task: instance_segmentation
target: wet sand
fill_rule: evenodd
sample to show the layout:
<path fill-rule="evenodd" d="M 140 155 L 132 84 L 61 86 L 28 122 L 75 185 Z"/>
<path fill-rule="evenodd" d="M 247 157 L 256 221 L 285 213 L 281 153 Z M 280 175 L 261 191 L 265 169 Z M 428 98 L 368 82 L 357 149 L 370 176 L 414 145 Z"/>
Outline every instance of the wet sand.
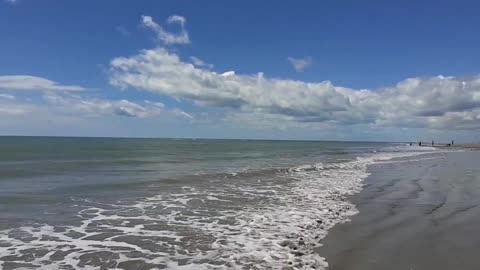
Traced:
<path fill-rule="evenodd" d="M 480 150 L 480 144 L 459 144 L 451 145 L 441 144 L 437 144 L 432 147 L 450 150 L 454 149 L 463 149 L 476 150 Z M 421 146 L 427 147 L 431 147 L 433 146 L 427 143 L 425 144 L 424 144 Z"/>
<path fill-rule="evenodd" d="M 415 157 L 405 161 L 373 165 L 369 170 L 372 174 L 366 181 L 364 190 L 351 198 L 361 213 L 353 216 L 352 222 L 336 225 L 322 242 L 323 246 L 317 251 L 328 260 L 330 270 L 388 270 L 404 269 L 409 270 L 428 269 L 443 270 L 441 269 L 475 270 L 480 269 L 480 259 L 478 253 L 480 245 L 480 150 L 441 154 L 439 158 L 431 158 L 439 155 Z"/>

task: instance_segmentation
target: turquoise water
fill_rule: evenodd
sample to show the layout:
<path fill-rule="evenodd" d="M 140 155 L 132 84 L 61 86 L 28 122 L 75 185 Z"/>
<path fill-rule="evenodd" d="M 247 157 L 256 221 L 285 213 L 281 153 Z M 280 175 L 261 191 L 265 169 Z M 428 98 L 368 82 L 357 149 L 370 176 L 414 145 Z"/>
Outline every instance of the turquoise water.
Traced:
<path fill-rule="evenodd" d="M 44 269 L 154 269 L 190 267 L 194 269 L 249 269 L 295 265 L 299 268 L 322 267 L 324 259 L 313 252 L 315 244 L 326 234 L 329 227 L 355 213 L 355 206 L 345 200 L 345 196 L 361 189 L 361 182 L 368 174 L 365 168 L 373 162 L 431 151 L 394 143 L 277 141 L 80 138 L 18 137 L 0 137 L 0 264 L 6 269 L 25 267 Z M 282 242 L 289 238 L 302 239 L 297 250 Z"/>

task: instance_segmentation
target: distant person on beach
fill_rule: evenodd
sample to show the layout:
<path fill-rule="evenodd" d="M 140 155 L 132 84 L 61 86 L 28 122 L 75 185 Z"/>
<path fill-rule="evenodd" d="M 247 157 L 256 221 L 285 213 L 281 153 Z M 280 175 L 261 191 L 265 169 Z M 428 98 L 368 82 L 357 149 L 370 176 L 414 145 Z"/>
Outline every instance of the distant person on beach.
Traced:
<path fill-rule="evenodd" d="M 432 146 L 434 146 L 434 141 L 432 139 Z"/>
<path fill-rule="evenodd" d="M 420 142 L 417 144 L 420 146 L 422 146 L 422 143 Z"/>
<path fill-rule="evenodd" d="M 454 140 L 452 140 L 451 144 L 453 147 L 454 143 Z"/>

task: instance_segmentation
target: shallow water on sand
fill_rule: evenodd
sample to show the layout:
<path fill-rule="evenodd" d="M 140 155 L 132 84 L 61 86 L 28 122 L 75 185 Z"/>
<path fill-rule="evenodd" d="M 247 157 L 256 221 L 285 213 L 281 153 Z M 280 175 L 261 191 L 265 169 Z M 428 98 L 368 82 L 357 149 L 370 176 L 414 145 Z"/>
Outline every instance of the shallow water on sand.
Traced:
<path fill-rule="evenodd" d="M 0 265 L 4 269 L 266 269 L 294 267 L 299 269 L 324 268 L 326 264 L 322 256 L 314 251 L 333 224 L 346 221 L 358 210 L 345 197 L 361 190 L 363 181 L 368 175 L 366 166 L 400 157 L 413 156 L 434 150 L 426 148 L 420 149 L 399 144 L 374 143 L 205 140 L 49 138 L 24 138 L 0 137 Z"/>

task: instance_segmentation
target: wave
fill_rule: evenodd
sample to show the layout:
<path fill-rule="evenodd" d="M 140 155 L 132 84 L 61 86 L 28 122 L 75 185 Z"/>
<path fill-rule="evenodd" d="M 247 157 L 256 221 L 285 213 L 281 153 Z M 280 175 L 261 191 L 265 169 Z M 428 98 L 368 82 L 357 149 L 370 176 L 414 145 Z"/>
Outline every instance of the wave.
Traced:
<path fill-rule="evenodd" d="M 247 177 L 232 176 L 230 180 L 216 177 L 205 182 L 189 183 L 175 190 L 163 191 L 158 186 L 158 195 L 128 199 L 110 203 L 79 199 L 75 200 L 73 207 L 80 221 L 74 225 L 60 225 L 38 224 L 0 231 L 0 254 L 4 269 L 9 264 L 19 263 L 24 267 L 44 269 L 141 269 L 167 268 L 172 269 L 281 269 L 287 267 L 298 269 L 325 269 L 329 264 L 314 250 L 320 245 L 320 241 L 335 224 L 348 221 L 350 217 L 359 212 L 347 197 L 362 190 L 364 180 L 369 176 L 367 169 L 369 165 L 427 153 L 423 151 L 402 151 L 384 152 L 361 156 L 351 161 L 335 163 L 322 163 L 286 168 L 244 172 Z"/>

